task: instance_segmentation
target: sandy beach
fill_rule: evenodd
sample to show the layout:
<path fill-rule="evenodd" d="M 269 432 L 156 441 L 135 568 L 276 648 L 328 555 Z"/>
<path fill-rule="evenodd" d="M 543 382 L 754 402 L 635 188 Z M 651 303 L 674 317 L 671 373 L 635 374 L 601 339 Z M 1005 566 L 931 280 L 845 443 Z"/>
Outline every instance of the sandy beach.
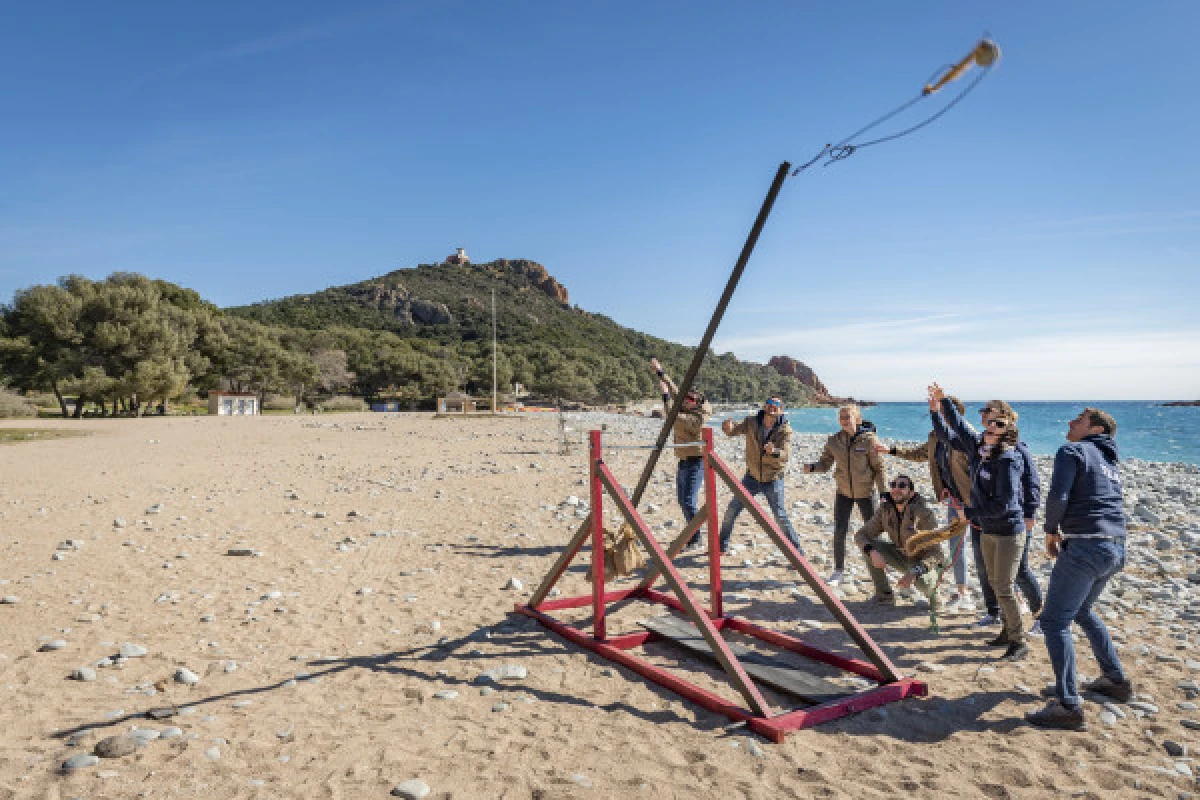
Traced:
<path fill-rule="evenodd" d="M 587 512 L 566 500 L 587 498 L 585 450 L 561 454 L 557 417 L 434 419 L 427 415 L 339 415 L 9 422 L 4 427 L 69 428 L 89 435 L 0 447 L 0 582 L 1 798 L 382 798 L 404 781 L 423 781 L 431 798 L 644 798 L 1177 797 L 1194 787 L 1197 706 L 1199 664 L 1188 640 L 1200 616 L 1190 605 L 1188 576 L 1200 530 L 1179 515 L 1130 529 L 1138 550 L 1103 605 L 1143 704 L 1103 722 L 1100 704 L 1087 702 L 1087 733 L 1042 732 L 1020 721 L 1051 676 L 1041 640 L 1024 663 L 995 662 L 971 616 L 944 618 L 940 637 L 929 634 L 927 612 L 906 602 L 896 609 L 867 608 L 871 582 L 852 551 L 857 580 L 844 590 L 846 602 L 901 669 L 929 681 L 930 695 L 797 733 L 773 745 L 557 638 L 511 610 L 530 594 Z M 744 513 L 724 572 L 730 610 L 853 655 L 849 639 Z M 794 469 L 787 482 L 794 522 L 814 563 L 827 575 L 833 480 Z M 665 458 L 642 506 L 664 542 L 678 533 L 673 459 Z M 658 429 L 652 420 L 577 414 L 570 436 L 603 422 L 613 443 L 645 442 Z M 647 655 L 734 699 L 718 671 L 666 645 L 652 645 Z M 134 752 L 65 771 L 62 763 L 135 728 L 144 741 Z M 608 461 L 622 481 L 635 484 L 646 454 L 622 450 Z M 609 632 L 637 629 L 637 620 L 663 611 L 642 604 L 614 614 Z M 797 436 L 792 467 L 814 455 L 821 437 Z M 560 583 L 564 593 L 586 592 L 581 560 Z M 1094 677 L 1096 664 L 1080 640 L 1080 671 Z M 739 469 L 737 442 L 722 440 L 720 453 Z M 701 560 L 686 558 L 695 585 L 706 584 Z M 1186 748 L 1182 756 L 1168 756 L 1167 740 Z"/>

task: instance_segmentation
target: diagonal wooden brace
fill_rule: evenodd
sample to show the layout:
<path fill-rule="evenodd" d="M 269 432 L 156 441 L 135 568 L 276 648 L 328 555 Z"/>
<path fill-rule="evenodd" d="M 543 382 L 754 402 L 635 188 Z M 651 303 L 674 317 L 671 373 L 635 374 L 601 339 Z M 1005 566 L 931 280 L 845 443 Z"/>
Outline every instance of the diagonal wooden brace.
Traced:
<path fill-rule="evenodd" d="M 859 624 L 796 548 L 783 534 L 774 519 L 763 510 L 719 457 L 711 450 L 706 454 L 716 473 L 774 541 L 777 546 L 872 663 L 878 668 L 886 684 L 902 679 L 896 668 L 867 632 Z"/>
<path fill-rule="evenodd" d="M 686 543 L 706 520 L 707 514 L 707 506 L 701 506 L 697 513 L 674 541 L 668 547 L 666 551 L 667 557 L 672 560 L 681 552 Z M 655 563 L 651 563 L 645 576 L 639 585 L 639 589 L 650 588 L 662 573 Z"/>
<path fill-rule="evenodd" d="M 690 590 L 682 577 L 632 505 L 605 464 L 599 462 L 597 469 L 601 480 L 651 557 L 656 563 L 693 623 L 698 629 L 732 682 L 755 713 L 766 718 L 774 715 L 772 710 L 734 655 Z"/>

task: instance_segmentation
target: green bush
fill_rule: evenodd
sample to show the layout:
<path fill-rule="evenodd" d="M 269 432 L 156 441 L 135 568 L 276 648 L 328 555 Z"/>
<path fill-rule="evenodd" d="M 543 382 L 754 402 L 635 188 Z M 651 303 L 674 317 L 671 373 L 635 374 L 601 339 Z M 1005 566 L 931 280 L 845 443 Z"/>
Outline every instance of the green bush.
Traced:
<path fill-rule="evenodd" d="M 7 389 L 0 388 L 0 418 L 17 418 L 36 417 L 38 413 L 38 406 L 22 395 Z"/>
<path fill-rule="evenodd" d="M 362 398 L 349 396 L 340 395 L 321 402 L 319 405 L 320 410 L 324 412 L 351 412 L 368 411 L 367 403 Z"/>
<path fill-rule="evenodd" d="M 296 405 L 296 401 L 294 397 L 281 395 L 268 395 L 263 404 L 263 411 L 283 411 L 290 412 L 294 411 Z"/>

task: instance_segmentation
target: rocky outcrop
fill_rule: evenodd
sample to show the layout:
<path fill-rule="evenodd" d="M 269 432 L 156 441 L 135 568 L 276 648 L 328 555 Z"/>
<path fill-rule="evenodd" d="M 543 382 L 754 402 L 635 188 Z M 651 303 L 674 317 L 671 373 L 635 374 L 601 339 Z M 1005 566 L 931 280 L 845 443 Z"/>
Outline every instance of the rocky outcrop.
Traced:
<path fill-rule="evenodd" d="M 346 287 L 345 291 L 364 305 L 392 313 L 404 325 L 443 325 L 450 324 L 455 320 L 447 305 L 414 297 L 401 283 L 391 286 L 381 283 L 369 283 L 361 285 Z"/>
<path fill-rule="evenodd" d="M 344 291 L 363 304 L 382 310 L 389 311 L 395 309 L 409 298 L 409 292 L 401 283 L 391 287 L 381 283 L 369 283 L 345 287 Z"/>
<path fill-rule="evenodd" d="M 446 325 L 452 323 L 454 319 L 449 309 L 445 304 L 415 298 L 411 298 L 396 306 L 395 313 L 397 319 L 406 324 L 427 325 Z"/>
<path fill-rule="evenodd" d="M 499 259 L 490 263 L 494 268 L 515 273 L 524 276 L 537 288 L 564 306 L 569 304 L 569 296 L 567 288 L 550 275 L 544 266 L 536 262 L 522 259 L 511 260 L 507 259 Z"/>
<path fill-rule="evenodd" d="M 821 404 L 839 404 L 856 402 L 852 397 L 840 397 L 832 395 L 813 370 L 802 362 L 788 356 L 773 356 L 767 364 L 782 375 L 794 378 L 811 390 L 814 402 Z"/>

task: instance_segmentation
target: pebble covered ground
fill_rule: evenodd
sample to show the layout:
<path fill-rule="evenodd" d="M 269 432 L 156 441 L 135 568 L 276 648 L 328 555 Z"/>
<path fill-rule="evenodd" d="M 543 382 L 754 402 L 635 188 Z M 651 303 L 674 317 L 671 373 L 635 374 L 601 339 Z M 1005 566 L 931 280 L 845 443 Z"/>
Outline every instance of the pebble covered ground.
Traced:
<path fill-rule="evenodd" d="M 871 583 L 852 549 L 850 580 L 836 589 L 901 669 L 929 681 L 932 695 L 844 719 L 771 744 L 543 631 L 511 608 L 528 597 L 589 510 L 583 431 L 604 425 L 609 444 L 647 443 L 658 432 L 658 420 L 572 413 L 565 434 L 553 416 L 435 420 L 426 415 L 354 415 L 52 422 L 90 434 L 0 448 L 0 689 L 6 728 L 0 740 L 0 797 L 504 797 L 893 797 L 896 793 L 974 797 L 1184 797 L 1196 789 L 1194 753 L 1200 728 L 1200 656 L 1190 640 L 1200 622 L 1200 469 L 1183 465 L 1130 462 L 1123 467 L 1131 523 L 1130 562 L 1100 602 L 1139 693 L 1130 704 L 1087 702 L 1088 732 L 1048 734 L 1020 721 L 1051 677 L 1041 643 L 1026 663 L 997 663 L 974 616 L 943 617 L 941 636 L 931 636 L 923 603 L 906 600 L 896 609 L 870 607 Z M 852 655 L 849 639 L 745 513 L 723 572 L 729 610 Z M 800 474 L 799 463 L 816 458 L 823 437 L 797 434 L 787 484 L 789 509 L 811 561 L 825 574 L 831 567 L 831 477 Z M 671 455 L 658 468 L 641 509 L 663 542 L 680 531 Z M 645 656 L 735 700 L 719 671 L 664 644 L 647 646 Z M 636 484 L 646 451 L 613 449 L 606 460 L 623 483 Z M 633 631 L 658 608 L 635 603 L 612 614 L 609 632 Z M 560 592 L 583 595 L 585 565 L 580 561 L 562 578 Z M 703 555 L 681 558 L 694 587 L 707 585 Z M 719 454 L 740 471 L 741 444 L 717 434 Z M 889 469 L 910 473 L 929 491 L 924 466 L 889 459 Z M 1080 640 L 1080 670 L 1090 678 L 1096 664 Z M 1038 554 L 1033 563 L 1044 581 L 1050 565 Z"/>

